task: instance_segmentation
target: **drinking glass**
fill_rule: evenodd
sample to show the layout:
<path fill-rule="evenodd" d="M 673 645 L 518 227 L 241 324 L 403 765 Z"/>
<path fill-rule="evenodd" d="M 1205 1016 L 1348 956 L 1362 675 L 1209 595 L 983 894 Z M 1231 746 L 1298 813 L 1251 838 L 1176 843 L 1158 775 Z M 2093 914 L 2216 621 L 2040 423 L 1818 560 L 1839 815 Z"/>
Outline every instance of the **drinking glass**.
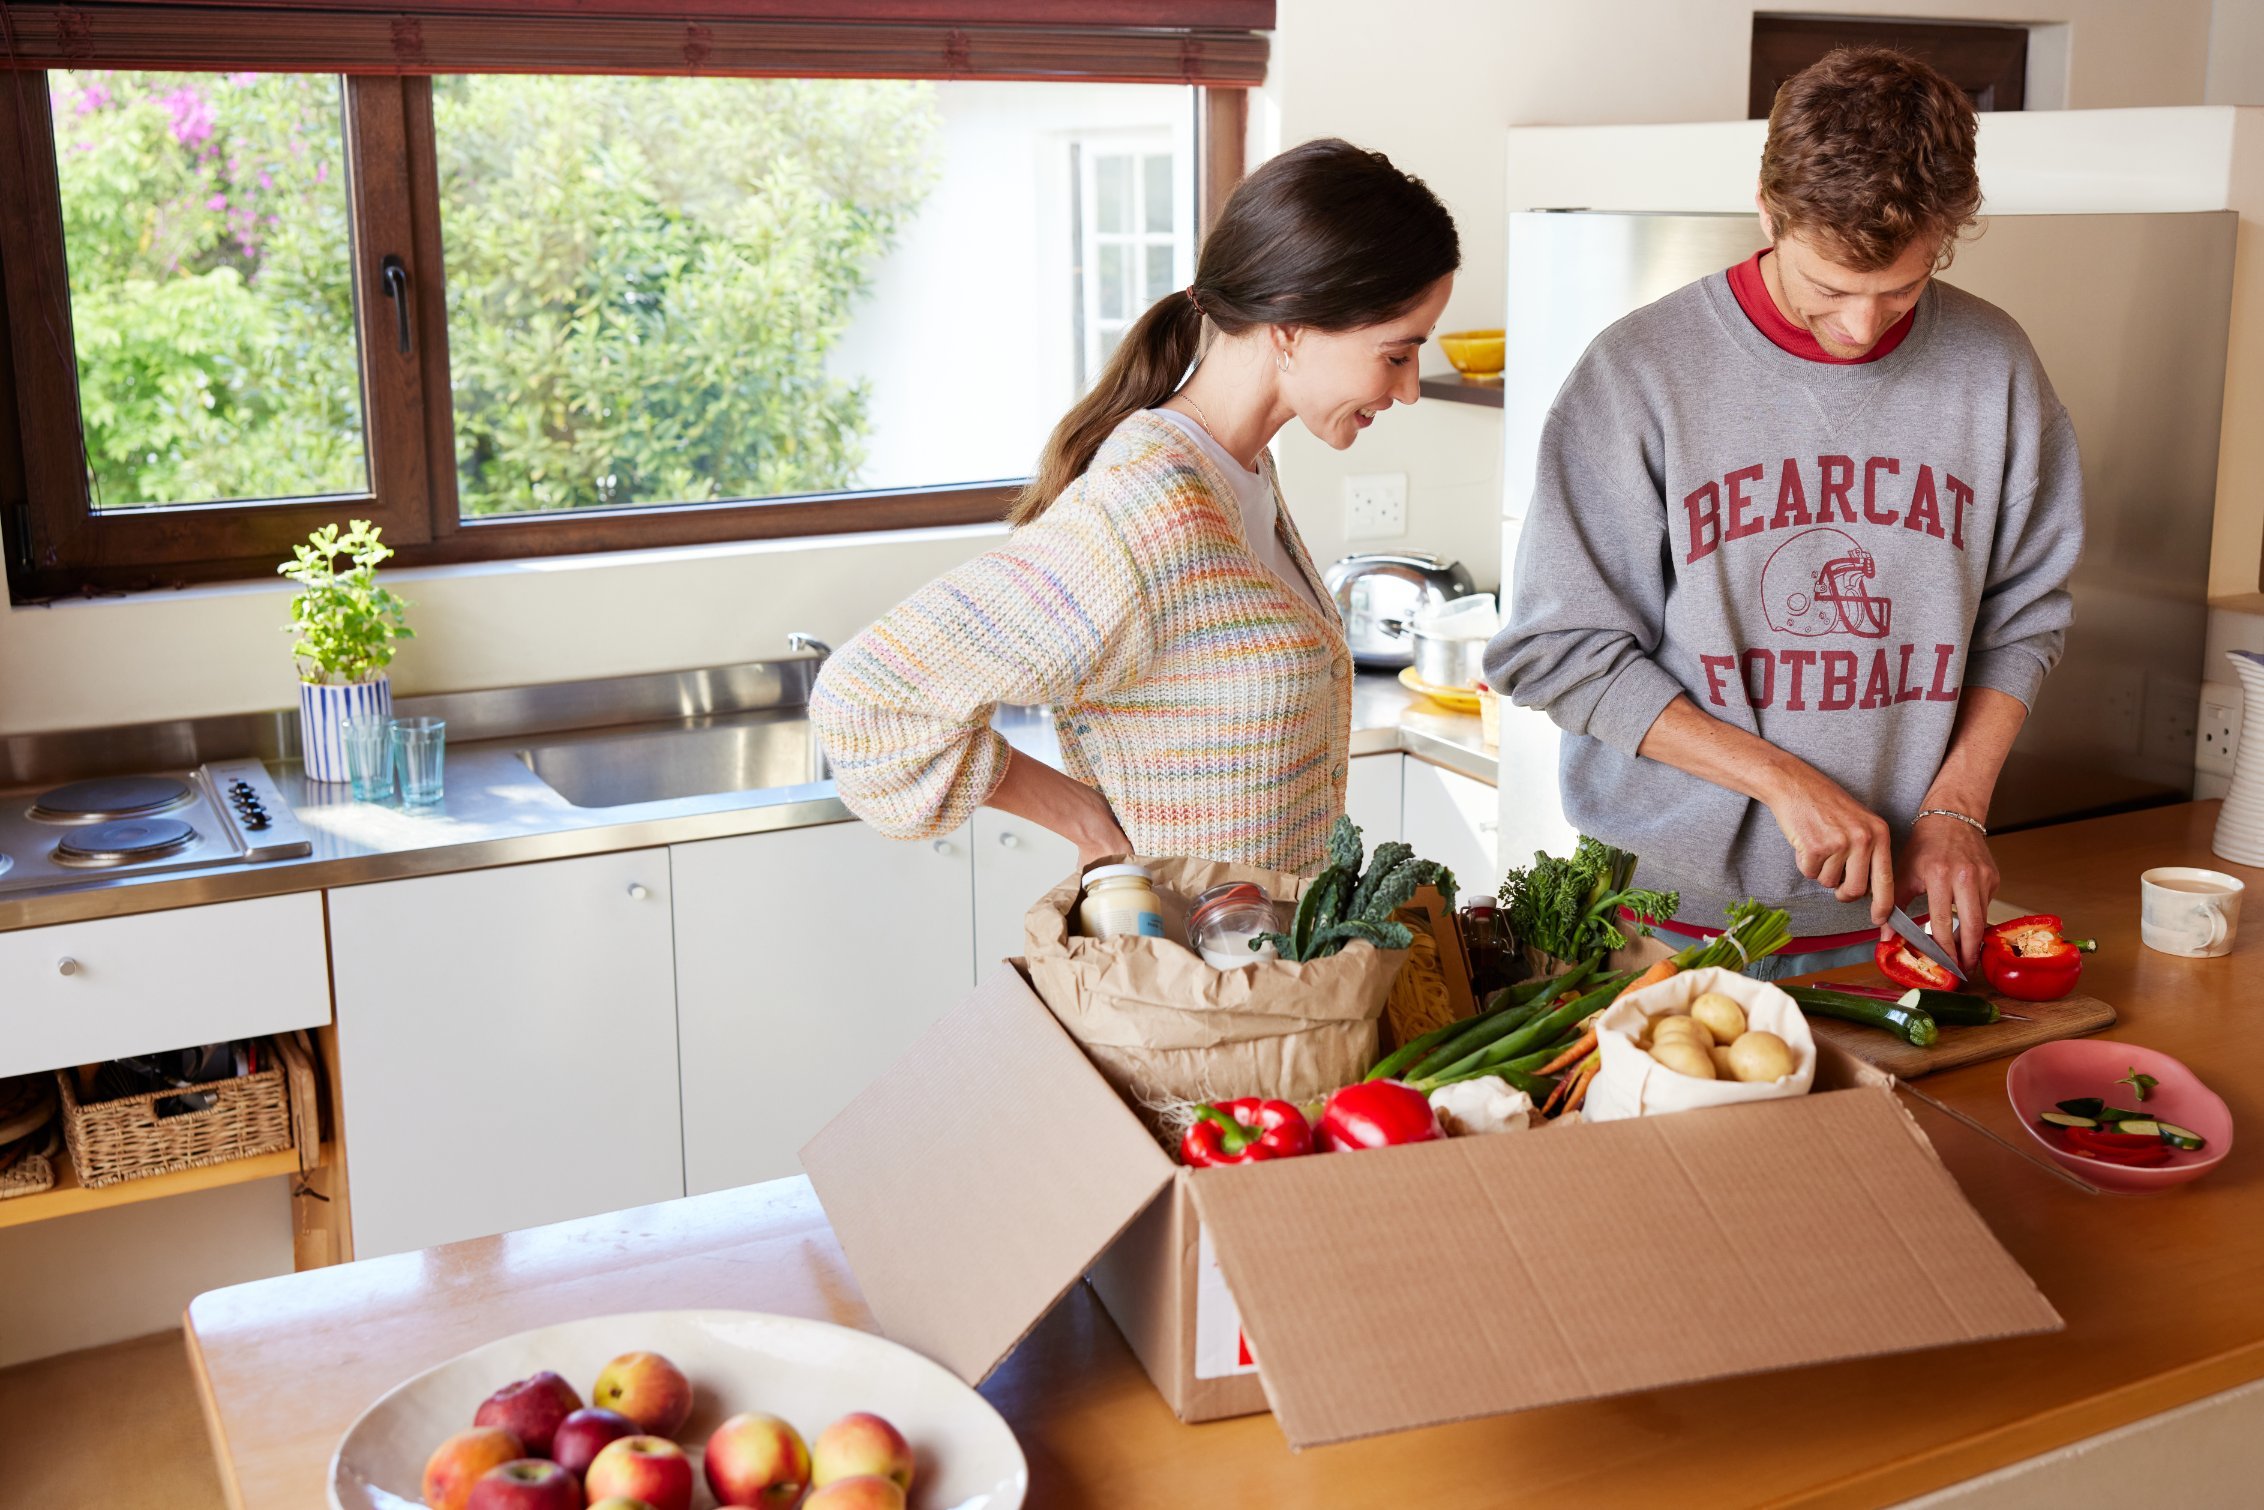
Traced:
<path fill-rule="evenodd" d="M 340 728 L 354 799 L 365 802 L 390 802 L 394 791 L 393 757 L 389 719 L 380 716 L 342 719 Z"/>
<path fill-rule="evenodd" d="M 391 746 L 404 804 L 410 806 L 428 806 L 440 803 L 443 795 L 444 720 L 432 716 L 394 719 L 391 724 Z"/>

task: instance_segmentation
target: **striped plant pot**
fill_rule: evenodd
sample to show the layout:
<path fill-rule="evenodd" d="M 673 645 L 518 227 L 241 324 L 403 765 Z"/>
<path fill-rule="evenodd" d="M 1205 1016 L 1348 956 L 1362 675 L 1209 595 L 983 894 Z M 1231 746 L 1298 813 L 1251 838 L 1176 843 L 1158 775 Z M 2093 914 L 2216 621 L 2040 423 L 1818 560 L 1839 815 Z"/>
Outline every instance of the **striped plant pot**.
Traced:
<path fill-rule="evenodd" d="M 390 718 L 392 710 L 389 677 L 381 675 L 371 681 L 349 684 L 300 683 L 300 725 L 302 757 L 307 779 L 322 782 L 348 783 L 350 777 L 340 725 L 348 718 Z"/>

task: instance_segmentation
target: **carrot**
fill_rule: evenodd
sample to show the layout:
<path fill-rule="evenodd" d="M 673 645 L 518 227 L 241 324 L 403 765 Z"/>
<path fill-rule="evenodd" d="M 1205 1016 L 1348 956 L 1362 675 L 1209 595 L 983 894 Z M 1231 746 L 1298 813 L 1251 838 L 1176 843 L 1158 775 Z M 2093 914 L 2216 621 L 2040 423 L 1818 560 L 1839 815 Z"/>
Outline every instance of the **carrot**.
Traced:
<path fill-rule="evenodd" d="M 1598 1041 L 1595 1029 L 1591 1027 L 1560 1055 L 1533 1073 L 1541 1075 L 1552 1075 L 1577 1064 L 1597 1048 Z"/>
<path fill-rule="evenodd" d="M 1669 978 L 1678 972 L 1678 968 L 1671 957 L 1656 962 L 1629 983 L 1622 994 L 1632 993 Z"/>
<path fill-rule="evenodd" d="M 1576 1075 L 1570 1078 L 1573 1082 L 1572 1088 L 1559 1108 L 1559 1114 L 1578 1110 L 1584 1102 L 1585 1096 L 1600 1067 L 1600 1055 L 1586 1063 Z"/>

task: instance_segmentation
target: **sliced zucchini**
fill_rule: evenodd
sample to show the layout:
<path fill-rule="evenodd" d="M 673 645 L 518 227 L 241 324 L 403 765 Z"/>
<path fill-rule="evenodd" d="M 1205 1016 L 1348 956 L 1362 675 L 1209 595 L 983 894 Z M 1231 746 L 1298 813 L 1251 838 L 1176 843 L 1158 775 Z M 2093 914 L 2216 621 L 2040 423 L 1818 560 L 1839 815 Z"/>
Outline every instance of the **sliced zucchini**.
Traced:
<path fill-rule="evenodd" d="M 2101 1098 L 2090 1097 L 2064 1100 L 2057 1104 L 2059 1110 L 2085 1119 L 2099 1119 L 2105 1108 L 2105 1103 Z"/>
<path fill-rule="evenodd" d="M 1928 1013 L 1904 1007 L 1901 1003 L 1854 996 L 1820 987 L 1794 986 L 1786 989 L 1806 1014 L 1826 1016 L 1888 1031 L 1916 1047 L 1930 1047 L 1938 1038 L 1938 1025 Z"/>
<path fill-rule="evenodd" d="M 2064 1128 L 2095 1130 L 2100 1124 L 2092 1118 L 2062 1111 L 2042 1112 L 2039 1120 L 2047 1124 Z"/>
<path fill-rule="evenodd" d="M 2163 1140 L 2178 1148 L 2189 1151 L 2205 1148 L 2206 1141 L 2201 1135 L 2171 1123 L 2157 1121 L 2157 1126 Z"/>
<path fill-rule="evenodd" d="M 2136 1136 L 2161 1136 L 2163 1131 L 2159 1123 L 2149 1119 L 2132 1117 L 2117 1123 L 2115 1130 L 2120 1133 Z"/>
<path fill-rule="evenodd" d="M 2096 1115 L 2101 1122 L 2112 1125 L 2134 1120 L 2153 1120 L 2149 1114 L 2108 1106 L 2104 1106 Z"/>

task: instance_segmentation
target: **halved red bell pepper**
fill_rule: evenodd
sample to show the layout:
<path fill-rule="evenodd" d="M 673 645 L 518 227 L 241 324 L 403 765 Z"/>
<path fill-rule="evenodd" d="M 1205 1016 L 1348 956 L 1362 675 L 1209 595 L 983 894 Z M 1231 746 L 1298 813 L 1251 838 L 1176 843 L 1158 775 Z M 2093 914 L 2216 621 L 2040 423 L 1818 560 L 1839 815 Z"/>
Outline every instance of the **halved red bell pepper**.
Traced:
<path fill-rule="evenodd" d="M 1899 936 L 1879 940 L 1875 953 L 1875 966 L 1890 980 L 1905 987 L 1941 991 L 1958 991 L 1963 983 L 1939 964 L 1916 952 Z"/>
<path fill-rule="evenodd" d="M 2082 955 L 2096 948 L 2095 941 L 2065 938 L 2061 918 L 2051 915 L 2032 915 L 1997 924 L 1988 930 L 1983 944 L 1982 971 L 1989 984 L 2003 995 L 2027 1001 L 2051 1001 L 2065 996 L 2074 989 L 2082 970 Z"/>
<path fill-rule="evenodd" d="M 1198 1108 L 1180 1147 L 1184 1163 L 1197 1167 L 1250 1163 L 1306 1154 L 1312 1151 L 1312 1130 L 1305 1116 L 1294 1104 L 1248 1096 Z"/>
<path fill-rule="evenodd" d="M 2159 1138 L 2089 1129 L 2072 1128 L 2065 1130 L 2066 1140 L 2076 1152 L 2108 1163 L 2144 1167 L 2166 1162 L 2175 1150 Z"/>
<path fill-rule="evenodd" d="M 1444 1136 L 1425 1094 L 1396 1080 L 1358 1082 L 1334 1092 L 1328 1097 L 1316 1133 L 1316 1145 L 1323 1151 L 1347 1151 L 1430 1141 Z"/>

